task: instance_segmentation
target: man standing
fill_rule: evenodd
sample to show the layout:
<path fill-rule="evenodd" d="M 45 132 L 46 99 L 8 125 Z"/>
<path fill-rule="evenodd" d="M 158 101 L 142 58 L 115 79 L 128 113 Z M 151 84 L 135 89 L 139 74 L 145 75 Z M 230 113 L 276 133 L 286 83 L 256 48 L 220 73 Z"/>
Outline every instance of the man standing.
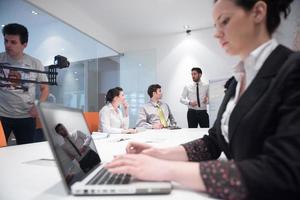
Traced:
<path fill-rule="evenodd" d="M 191 73 L 193 81 L 193 83 L 185 86 L 182 93 L 180 100 L 180 102 L 188 106 L 187 118 L 188 122 L 188 127 L 191 128 L 197 128 L 199 123 L 200 128 L 205 128 L 209 127 L 209 117 L 207 112 L 208 96 L 208 85 L 203 83 L 201 80 L 202 72 L 203 71 L 199 68 L 192 68 Z"/>
<path fill-rule="evenodd" d="M 15 136 L 17 144 L 22 144 L 34 142 L 35 128 L 35 119 L 37 115 L 37 112 L 34 105 L 36 85 L 33 83 L 24 83 L 19 80 L 24 79 L 36 81 L 48 81 L 46 74 L 31 73 L 15 70 L 4 69 L 0 71 L 0 76 L 10 78 L 15 80 L 7 82 L 1 81 L 7 84 L 1 84 L 0 91 L 0 118 L 5 134 L 7 141 L 12 130 Z M 14 23 L 12 24 L 8 24 L 3 27 L 2 31 L 4 38 L 5 52 L 0 53 L 0 63 L 8 63 L 13 66 L 44 71 L 44 68 L 40 61 L 24 53 L 24 49 L 27 47 L 28 39 L 28 32 L 27 28 L 19 24 Z M 45 101 L 50 93 L 47 85 L 42 84 L 40 86 L 40 100 Z"/>
<path fill-rule="evenodd" d="M 161 101 L 162 95 L 161 86 L 158 84 L 154 84 L 149 86 L 148 91 L 147 91 L 150 98 L 150 101 L 142 107 L 141 107 L 139 111 L 138 118 L 136 126 L 139 127 L 143 127 L 149 129 L 160 129 L 165 128 L 171 125 L 176 125 L 175 119 L 174 118 L 168 105 L 165 103 Z"/>

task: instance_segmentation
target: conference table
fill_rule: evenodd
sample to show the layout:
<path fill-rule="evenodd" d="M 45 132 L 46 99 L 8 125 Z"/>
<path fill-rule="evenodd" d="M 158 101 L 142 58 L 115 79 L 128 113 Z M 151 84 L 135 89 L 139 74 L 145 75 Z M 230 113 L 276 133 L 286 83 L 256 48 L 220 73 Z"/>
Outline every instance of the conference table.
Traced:
<path fill-rule="evenodd" d="M 173 200 L 192 199 L 198 200 L 213 199 L 204 193 L 192 191 L 173 182 L 173 188 L 171 193 L 166 195 L 135 195 L 103 196 L 76 196 L 68 195 L 64 188 L 55 162 L 48 143 L 46 142 L 40 142 L 31 144 L 11 146 L 0 148 L 0 200 L 44 200 L 87 199 L 139 199 L 160 200 L 161 198 Z M 109 137 L 103 137 L 103 133 L 93 134 L 94 141 L 102 161 L 107 162 L 111 160 L 114 155 L 124 154 L 127 143 L 131 141 L 145 142 L 160 147 L 172 146 L 184 143 L 200 137 L 207 133 L 207 129 L 184 129 L 168 130 L 169 129 L 156 130 L 148 130 L 135 134 L 110 134 Z"/>

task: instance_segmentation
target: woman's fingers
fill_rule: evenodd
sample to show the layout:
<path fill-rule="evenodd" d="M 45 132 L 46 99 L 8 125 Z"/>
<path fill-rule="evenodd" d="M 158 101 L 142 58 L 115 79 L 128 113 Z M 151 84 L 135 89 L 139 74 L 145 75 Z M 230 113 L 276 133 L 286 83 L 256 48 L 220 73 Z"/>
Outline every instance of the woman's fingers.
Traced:
<path fill-rule="evenodd" d="M 112 168 L 108 168 L 108 171 L 112 173 L 121 174 L 129 174 L 133 176 L 137 176 L 135 175 L 135 171 L 136 171 L 134 166 L 120 166 L 118 167 Z"/>
<path fill-rule="evenodd" d="M 126 152 L 130 154 L 135 154 L 139 153 L 145 149 L 150 148 L 151 146 L 147 144 L 135 142 L 132 142 L 128 143 L 128 144 L 126 148 Z"/>

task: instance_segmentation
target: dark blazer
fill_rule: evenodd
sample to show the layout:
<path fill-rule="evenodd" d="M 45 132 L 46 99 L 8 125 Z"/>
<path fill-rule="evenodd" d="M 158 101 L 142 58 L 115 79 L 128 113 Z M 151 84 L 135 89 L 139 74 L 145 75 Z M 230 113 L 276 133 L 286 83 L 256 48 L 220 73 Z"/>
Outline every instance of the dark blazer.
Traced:
<path fill-rule="evenodd" d="M 209 149 L 215 159 L 220 156 L 222 150 L 229 159 L 234 159 L 249 193 L 249 199 L 290 199 L 291 197 L 300 199 L 300 53 L 295 53 L 280 44 L 271 54 L 267 59 L 252 82 L 237 103 L 231 114 L 229 122 L 229 144 L 226 143 L 221 131 L 221 118 L 228 102 L 235 94 L 235 90 L 237 83 L 235 80 L 231 82 L 226 92 L 218 113 L 217 118 L 213 126 L 209 131 L 209 135 L 203 138 Z"/>

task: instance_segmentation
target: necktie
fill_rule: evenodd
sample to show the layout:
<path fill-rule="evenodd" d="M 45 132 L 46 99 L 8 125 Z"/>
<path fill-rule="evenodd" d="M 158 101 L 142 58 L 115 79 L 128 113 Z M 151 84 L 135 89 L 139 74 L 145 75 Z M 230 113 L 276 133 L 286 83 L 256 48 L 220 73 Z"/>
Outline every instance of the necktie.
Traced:
<path fill-rule="evenodd" d="M 165 127 L 167 127 L 167 122 L 164 115 L 162 108 L 157 104 L 158 112 L 158 113 L 160 120 L 161 124 Z"/>
<path fill-rule="evenodd" d="M 199 83 L 196 83 L 197 87 L 196 85 L 196 91 L 197 99 L 198 107 L 200 107 L 200 103 L 199 94 Z"/>
<path fill-rule="evenodd" d="M 79 150 L 76 146 L 71 140 L 69 137 L 66 137 L 66 138 L 70 143 L 79 155 L 80 157 L 82 155 Z"/>

